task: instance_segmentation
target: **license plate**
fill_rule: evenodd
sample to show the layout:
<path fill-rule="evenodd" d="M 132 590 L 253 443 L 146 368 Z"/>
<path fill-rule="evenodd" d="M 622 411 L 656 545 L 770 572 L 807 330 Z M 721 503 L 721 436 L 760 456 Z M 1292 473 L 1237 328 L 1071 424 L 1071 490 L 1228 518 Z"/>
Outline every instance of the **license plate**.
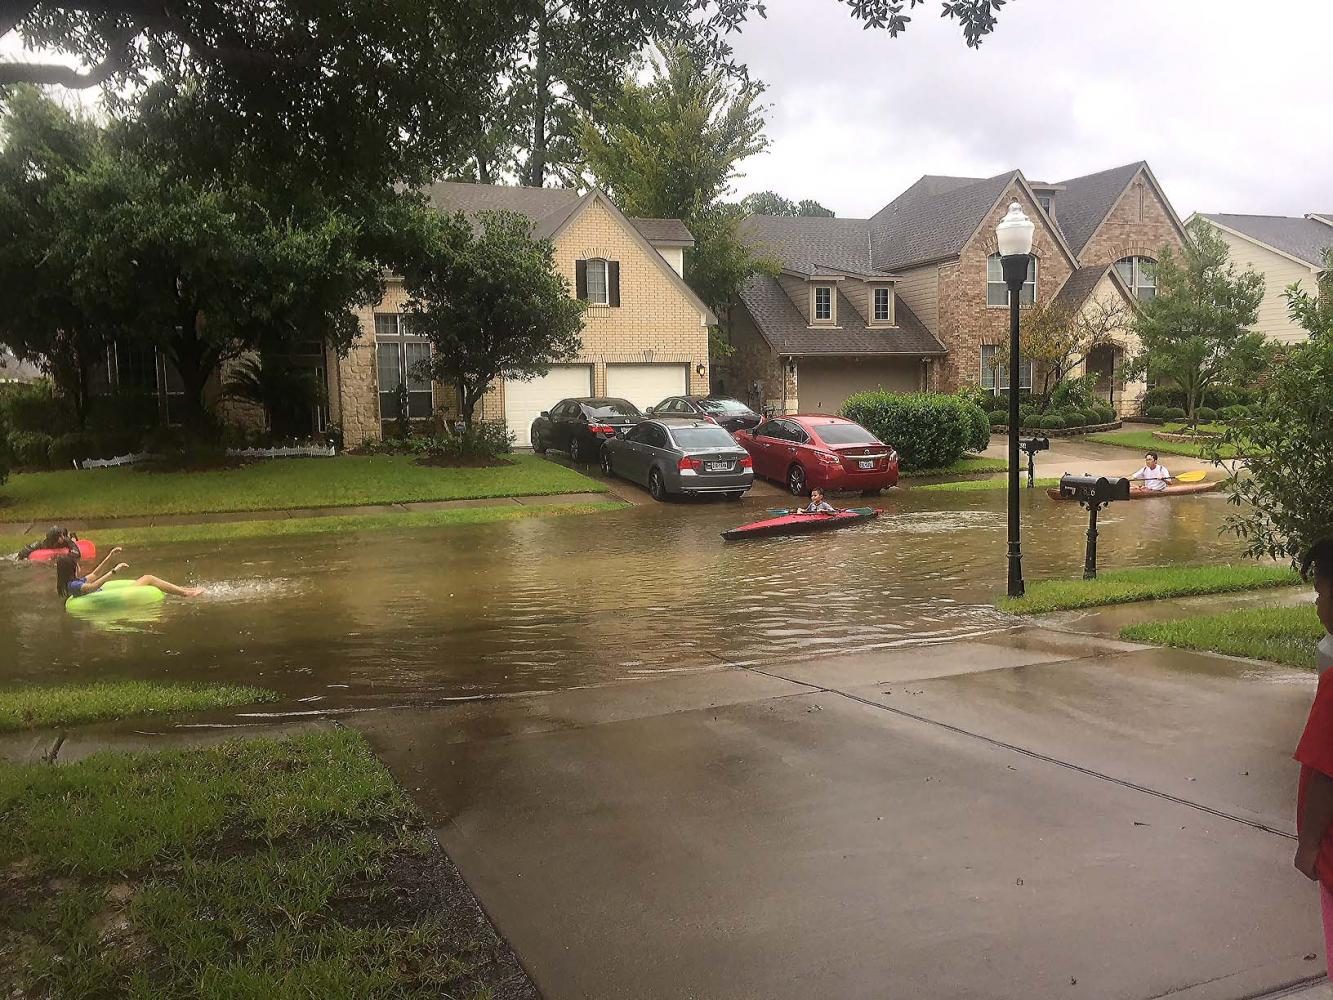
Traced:
<path fill-rule="evenodd" d="M 863 470 L 869 470 L 874 469 L 876 464 L 874 460 L 860 460 L 858 463 L 858 467 Z"/>
<path fill-rule="evenodd" d="M 730 471 L 732 466 L 732 462 L 724 462 L 714 461 L 705 463 L 705 470 L 712 472 Z"/>

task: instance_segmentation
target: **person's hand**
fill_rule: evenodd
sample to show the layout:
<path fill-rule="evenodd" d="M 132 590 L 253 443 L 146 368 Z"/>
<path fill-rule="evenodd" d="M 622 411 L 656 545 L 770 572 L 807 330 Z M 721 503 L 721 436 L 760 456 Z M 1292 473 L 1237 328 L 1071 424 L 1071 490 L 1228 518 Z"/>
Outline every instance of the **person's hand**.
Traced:
<path fill-rule="evenodd" d="M 109 555 L 115 555 L 121 553 L 123 550 L 121 546 L 116 546 L 111 549 Z"/>
<path fill-rule="evenodd" d="M 112 572 L 117 573 L 125 569 L 129 569 L 129 563 L 122 562 L 117 564 L 114 568 Z"/>
<path fill-rule="evenodd" d="M 1311 846 L 1299 845 L 1294 858 L 1294 867 L 1309 879 L 1318 881 L 1317 862 L 1319 851 L 1319 844 Z"/>

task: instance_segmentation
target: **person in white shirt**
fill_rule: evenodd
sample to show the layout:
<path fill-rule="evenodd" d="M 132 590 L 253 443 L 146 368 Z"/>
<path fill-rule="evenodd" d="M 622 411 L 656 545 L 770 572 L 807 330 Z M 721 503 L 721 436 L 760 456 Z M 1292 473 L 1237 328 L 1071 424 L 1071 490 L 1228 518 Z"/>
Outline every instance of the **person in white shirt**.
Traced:
<path fill-rule="evenodd" d="M 1135 492 L 1160 491 L 1165 490 L 1171 477 L 1166 467 L 1160 464 L 1156 453 L 1150 452 L 1145 455 L 1145 465 L 1129 478 L 1135 483 L 1130 488 Z"/>

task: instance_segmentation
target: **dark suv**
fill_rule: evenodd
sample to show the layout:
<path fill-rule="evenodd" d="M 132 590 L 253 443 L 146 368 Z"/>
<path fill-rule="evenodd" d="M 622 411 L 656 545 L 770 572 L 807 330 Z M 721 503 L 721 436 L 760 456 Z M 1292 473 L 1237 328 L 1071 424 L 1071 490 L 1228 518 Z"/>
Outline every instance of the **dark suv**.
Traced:
<path fill-rule="evenodd" d="M 628 429 L 644 419 L 644 415 L 629 401 L 616 398 L 589 397 L 562 400 L 548 411 L 543 411 L 531 426 L 531 443 L 535 454 L 543 454 L 549 449 L 566 451 L 575 463 L 597 462 L 602 444 L 607 440 L 621 435 Z"/>

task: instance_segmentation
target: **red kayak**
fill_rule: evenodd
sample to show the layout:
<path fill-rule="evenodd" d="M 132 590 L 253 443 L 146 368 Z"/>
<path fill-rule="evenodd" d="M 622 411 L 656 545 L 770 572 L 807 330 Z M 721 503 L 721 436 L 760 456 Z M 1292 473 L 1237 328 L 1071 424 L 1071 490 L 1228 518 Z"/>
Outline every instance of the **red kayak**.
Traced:
<path fill-rule="evenodd" d="M 67 553 L 68 549 L 61 549 L 36 549 L 28 555 L 28 562 L 49 562 Z M 96 548 L 93 542 L 79 538 L 77 544 L 82 560 L 93 560 L 96 556 Z"/>
<path fill-rule="evenodd" d="M 832 514 L 817 514 L 789 513 L 740 526 L 721 533 L 724 539 L 733 540 L 807 533 L 844 528 L 876 518 L 882 511 L 876 508 L 854 508 Z"/>

